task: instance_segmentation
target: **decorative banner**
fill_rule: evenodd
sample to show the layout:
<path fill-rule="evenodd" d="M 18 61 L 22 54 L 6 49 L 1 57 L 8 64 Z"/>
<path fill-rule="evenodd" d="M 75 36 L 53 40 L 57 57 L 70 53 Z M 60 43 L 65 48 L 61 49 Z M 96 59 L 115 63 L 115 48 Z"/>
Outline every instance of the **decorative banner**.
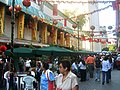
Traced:
<path fill-rule="evenodd" d="M 109 5 L 105 7 L 97 10 L 94 10 L 94 11 L 82 14 L 69 18 L 63 18 L 65 19 L 61 18 L 55 20 L 61 20 L 59 21 L 66 19 L 67 20 L 79 17 L 80 16 L 93 14 L 100 11 L 104 10 L 110 7 L 112 7 L 112 5 Z M 53 18 L 53 20 L 54 20 L 54 19 Z"/>
<path fill-rule="evenodd" d="M 63 32 L 61 33 L 60 34 L 60 46 L 64 46 L 64 32 Z"/>
<path fill-rule="evenodd" d="M 66 47 L 70 47 L 70 38 L 69 33 L 66 37 Z"/>
<path fill-rule="evenodd" d="M 37 22 L 35 21 L 33 22 L 32 35 L 32 40 L 35 41 L 37 40 Z"/>
<path fill-rule="evenodd" d="M 1 36 L 4 32 L 4 19 L 5 7 L 2 5 L 0 5 L 0 34 Z"/>
<path fill-rule="evenodd" d="M 55 16 L 59 15 L 58 14 L 57 4 L 53 4 L 53 15 Z"/>
<path fill-rule="evenodd" d="M 42 26 L 42 43 L 47 43 L 47 24 L 43 23 Z"/>
<path fill-rule="evenodd" d="M 67 19 L 64 19 L 64 26 L 67 26 Z"/>
<path fill-rule="evenodd" d="M 118 8 L 118 3 L 115 1 L 112 2 L 113 10 L 117 10 Z"/>
<path fill-rule="evenodd" d="M 17 29 L 18 33 L 18 39 L 23 39 L 24 37 L 24 13 L 20 12 L 19 14 L 18 21 L 18 29 L 17 27 L 18 31 Z"/>
<path fill-rule="evenodd" d="M 58 31 L 56 27 L 53 34 L 52 32 L 52 43 L 53 45 L 57 44 L 57 31 Z"/>

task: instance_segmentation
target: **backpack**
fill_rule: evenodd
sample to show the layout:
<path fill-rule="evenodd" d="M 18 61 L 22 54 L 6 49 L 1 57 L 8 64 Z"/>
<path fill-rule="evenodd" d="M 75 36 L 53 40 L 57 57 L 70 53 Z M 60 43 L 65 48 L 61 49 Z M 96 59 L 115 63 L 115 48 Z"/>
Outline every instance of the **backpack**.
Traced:
<path fill-rule="evenodd" d="M 96 68 L 100 68 L 101 66 L 101 62 L 98 58 L 97 60 L 96 58 L 95 63 Z"/>

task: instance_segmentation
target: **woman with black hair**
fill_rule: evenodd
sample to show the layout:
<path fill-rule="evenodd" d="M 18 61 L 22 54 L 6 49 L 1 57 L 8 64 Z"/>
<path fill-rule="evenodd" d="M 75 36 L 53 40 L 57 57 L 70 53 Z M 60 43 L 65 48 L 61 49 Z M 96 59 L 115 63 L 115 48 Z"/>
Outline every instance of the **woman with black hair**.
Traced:
<path fill-rule="evenodd" d="M 43 70 L 40 81 L 40 90 L 55 90 L 53 89 L 54 87 L 54 80 L 55 80 L 53 72 L 49 69 L 49 64 L 45 62 L 43 62 L 42 65 L 42 70 Z"/>
<path fill-rule="evenodd" d="M 79 64 L 80 74 L 81 78 L 81 82 L 86 81 L 86 65 L 85 61 L 81 59 Z"/>
<path fill-rule="evenodd" d="M 77 76 L 73 73 L 71 71 L 71 65 L 69 61 L 65 60 L 61 61 L 60 60 L 59 67 L 60 74 L 56 77 L 55 82 L 56 90 L 78 90 L 79 89 L 78 86 L 78 81 L 76 80 L 78 80 Z"/>

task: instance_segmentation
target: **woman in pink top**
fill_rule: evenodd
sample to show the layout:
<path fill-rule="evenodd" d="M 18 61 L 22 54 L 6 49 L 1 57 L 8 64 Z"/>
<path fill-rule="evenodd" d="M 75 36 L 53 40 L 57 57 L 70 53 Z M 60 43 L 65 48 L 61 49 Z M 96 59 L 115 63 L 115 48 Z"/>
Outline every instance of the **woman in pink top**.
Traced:
<path fill-rule="evenodd" d="M 59 64 L 59 68 L 60 74 L 56 77 L 55 82 L 56 90 L 78 90 L 79 89 L 78 86 L 78 79 L 76 75 L 69 70 L 71 70 L 71 66 L 69 61 L 61 61 Z"/>

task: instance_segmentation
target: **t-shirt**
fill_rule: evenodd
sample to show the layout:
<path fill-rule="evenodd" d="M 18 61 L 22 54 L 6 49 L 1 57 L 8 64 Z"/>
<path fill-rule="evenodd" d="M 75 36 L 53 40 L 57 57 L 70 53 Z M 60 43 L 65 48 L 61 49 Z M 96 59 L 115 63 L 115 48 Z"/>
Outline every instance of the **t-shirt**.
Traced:
<path fill-rule="evenodd" d="M 59 74 L 56 78 L 55 80 L 56 88 L 60 90 L 70 90 L 76 86 L 77 84 L 78 86 L 78 79 L 76 75 L 70 71 L 64 81 L 62 83 L 63 74 Z"/>
<path fill-rule="evenodd" d="M 26 67 L 31 67 L 30 63 L 31 61 L 32 60 L 27 60 L 25 64 Z"/>

